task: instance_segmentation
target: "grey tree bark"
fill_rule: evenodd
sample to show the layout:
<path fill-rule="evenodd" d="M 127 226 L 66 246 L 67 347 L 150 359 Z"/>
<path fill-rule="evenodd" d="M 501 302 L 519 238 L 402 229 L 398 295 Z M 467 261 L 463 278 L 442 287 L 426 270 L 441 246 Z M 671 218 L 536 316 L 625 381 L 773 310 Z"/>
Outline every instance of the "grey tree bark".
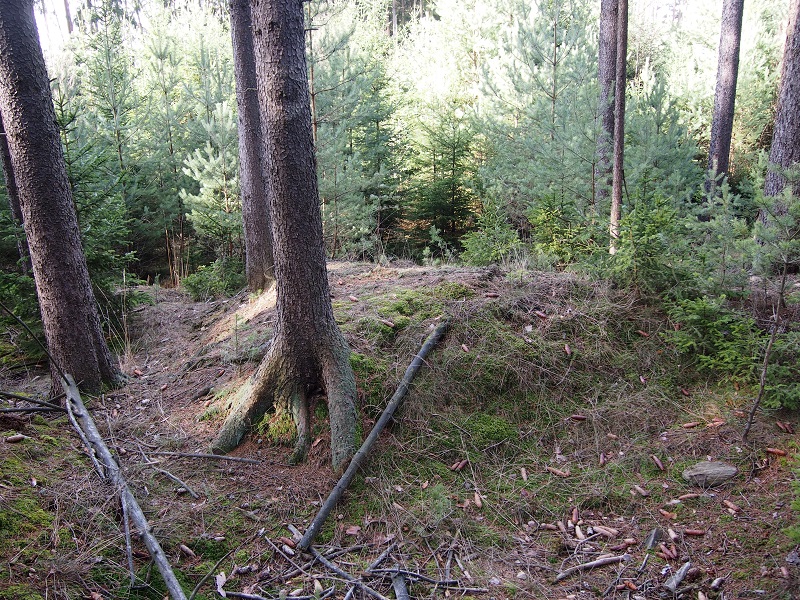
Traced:
<path fill-rule="evenodd" d="M 265 175 L 269 192 L 275 263 L 277 302 L 277 319 L 275 336 L 261 365 L 231 403 L 231 410 L 212 446 L 213 452 L 222 453 L 236 446 L 250 427 L 268 410 L 291 412 L 297 427 L 297 440 L 292 462 L 304 460 L 310 444 L 310 398 L 320 390 L 326 395 L 330 418 L 332 463 L 335 469 L 342 468 L 355 451 L 356 397 L 355 379 L 349 362 L 349 348 L 334 319 L 327 276 L 312 134 L 302 3 L 297 0 L 253 0 L 251 6 L 264 150 Z"/>
<path fill-rule="evenodd" d="M 616 254 L 622 208 L 622 200 L 624 181 L 624 140 L 627 52 L 628 0 L 618 0 L 615 84 L 614 115 L 613 164 L 610 224 L 610 240 L 609 253 Z"/>
<path fill-rule="evenodd" d="M 729 162 L 737 85 L 744 0 L 724 0 L 722 13 L 716 88 L 710 140 L 708 170 L 705 186 L 706 194 L 714 194 L 719 174 L 727 175 L 729 168 Z"/>
<path fill-rule="evenodd" d="M 608 198 L 612 183 L 613 161 L 614 107 L 616 64 L 617 26 L 618 0 L 601 0 L 598 58 L 598 75 L 600 91 L 598 110 L 600 121 L 600 129 L 597 142 L 597 158 L 595 167 L 594 196 L 596 206 L 600 205 L 602 201 Z"/>
<path fill-rule="evenodd" d="M 50 364 L 54 387 L 60 386 L 58 367 L 70 374 L 87 390 L 96 391 L 105 383 L 116 384 L 119 375 L 103 334 L 82 248 L 77 219 L 69 185 L 45 64 L 34 18 L 33 0 L 0 0 L 0 111 L 4 120 L 13 171 L 17 184 L 47 345 L 56 364 Z"/>
<path fill-rule="evenodd" d="M 269 289 L 274 282 L 274 260 L 267 191 L 261 159 L 262 145 L 256 70 L 253 42 L 252 21 L 249 0 L 231 0 L 229 4 L 237 99 L 240 170 L 240 186 L 242 198 L 242 217 L 244 230 L 246 275 L 249 289 L 253 291 Z"/>
<path fill-rule="evenodd" d="M 792 0 L 780 81 L 780 90 L 775 119 L 774 131 L 769 158 L 770 164 L 779 168 L 770 168 L 765 178 L 764 196 L 776 196 L 781 194 L 786 184 L 786 178 L 783 171 L 800 163 L 800 0 Z M 793 194 L 800 194 L 800 180 L 793 185 Z"/>
<path fill-rule="evenodd" d="M 31 270 L 29 253 L 26 239 L 21 230 L 23 226 L 23 217 L 19 201 L 19 195 L 11 161 L 11 157 L 2 117 L 0 113 L 0 161 L 2 168 L 11 215 L 16 226 L 15 231 L 15 239 L 20 258 L 21 269 L 23 274 L 28 274 Z"/>

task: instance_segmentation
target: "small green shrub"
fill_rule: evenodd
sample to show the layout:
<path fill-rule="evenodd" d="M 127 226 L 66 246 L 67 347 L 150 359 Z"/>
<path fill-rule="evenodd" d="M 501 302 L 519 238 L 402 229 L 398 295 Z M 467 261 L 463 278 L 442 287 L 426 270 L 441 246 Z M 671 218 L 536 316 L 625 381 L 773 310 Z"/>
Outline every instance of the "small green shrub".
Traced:
<path fill-rule="evenodd" d="M 705 296 L 701 298 L 682 300 L 666 308 L 671 320 L 676 324 L 677 329 L 663 333 L 664 338 L 675 346 L 679 352 L 696 360 L 698 370 L 730 377 L 734 379 L 754 381 L 757 365 L 757 360 L 763 337 L 752 318 L 728 309 L 725 305 L 726 297 L 710 298 Z"/>
<path fill-rule="evenodd" d="M 517 232 L 509 222 L 504 210 L 499 204 L 487 200 L 483 205 L 483 210 L 478 219 L 478 230 L 467 233 L 461 240 L 464 250 L 460 258 L 466 263 L 476 265 L 487 265 L 500 262 L 521 248 L 522 244 Z"/>
<path fill-rule="evenodd" d="M 210 265 L 200 266 L 196 272 L 184 278 L 182 282 L 183 286 L 195 301 L 202 301 L 214 298 L 231 296 L 245 286 L 244 265 L 240 259 L 232 258 L 224 259 L 220 258 Z"/>
<path fill-rule="evenodd" d="M 762 403 L 764 407 L 773 409 L 784 408 L 795 410 L 800 407 L 800 332 L 792 331 L 778 335 L 773 346 L 767 373 L 767 380 L 764 397 Z"/>

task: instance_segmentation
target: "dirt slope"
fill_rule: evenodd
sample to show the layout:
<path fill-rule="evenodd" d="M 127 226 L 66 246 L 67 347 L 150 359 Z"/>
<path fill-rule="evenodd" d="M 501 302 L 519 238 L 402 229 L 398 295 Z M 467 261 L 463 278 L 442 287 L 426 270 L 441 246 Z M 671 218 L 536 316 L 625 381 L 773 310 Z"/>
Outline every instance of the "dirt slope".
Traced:
<path fill-rule="evenodd" d="M 742 416 L 750 393 L 697 378 L 658 338 L 666 320 L 635 298 L 569 275 L 502 273 L 496 270 L 334 263 L 329 266 L 335 313 L 354 351 L 364 431 L 369 429 L 428 330 L 443 311 L 455 317 L 453 329 L 412 392 L 398 420 L 323 532 L 318 547 L 355 578 L 388 549 L 378 568 L 407 570 L 413 597 L 649 598 L 676 597 L 661 586 L 684 564 L 692 566 L 678 586 L 678 598 L 799 598 L 800 556 L 783 529 L 797 519 L 791 508 L 797 414 L 760 414 L 748 445 L 741 442 Z M 259 460 L 258 465 L 163 454 L 204 452 L 222 417 L 226 397 L 255 369 L 274 322 L 272 295 L 195 303 L 178 290 L 147 288 L 152 301 L 131 314 L 128 345 L 120 360 L 129 384 L 88 402 L 96 422 L 114 451 L 188 593 L 199 584 L 197 598 L 217 598 L 216 585 L 250 598 L 315 595 L 315 581 L 341 599 L 349 587 L 341 575 L 284 549 L 289 524 L 303 530 L 336 481 L 328 465 L 326 431 L 320 425 L 309 464 L 289 468 L 281 431 L 257 430 L 233 455 Z M 0 550 L 5 568 L 0 576 L 0 598 L 163 598 L 163 590 L 142 546 L 132 544 L 136 585 L 131 590 L 118 505 L 96 475 L 64 417 L 42 414 L 0 414 L 3 440 L 22 433 L 23 441 L 0 441 Z M 720 488 L 702 489 L 686 483 L 680 473 L 695 461 L 724 460 L 738 467 L 738 476 Z M 44 394 L 49 385 L 44 372 L 5 374 L 0 390 Z M 628 555 L 623 562 L 575 572 L 556 582 L 557 573 L 600 557 Z M 363 580 L 386 597 L 394 597 L 388 575 L 376 572 Z M 650 551 L 642 545 L 654 529 L 663 535 Z"/>

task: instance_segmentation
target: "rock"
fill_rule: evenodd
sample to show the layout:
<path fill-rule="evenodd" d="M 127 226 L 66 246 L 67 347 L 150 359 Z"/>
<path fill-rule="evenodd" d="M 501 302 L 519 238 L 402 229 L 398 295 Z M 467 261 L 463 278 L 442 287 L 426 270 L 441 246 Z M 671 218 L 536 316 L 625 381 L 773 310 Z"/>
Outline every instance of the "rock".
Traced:
<path fill-rule="evenodd" d="M 685 480 L 695 485 L 703 487 L 711 487 L 719 485 L 734 477 L 738 473 L 738 469 L 734 466 L 720 461 L 702 461 L 683 471 L 683 476 Z"/>

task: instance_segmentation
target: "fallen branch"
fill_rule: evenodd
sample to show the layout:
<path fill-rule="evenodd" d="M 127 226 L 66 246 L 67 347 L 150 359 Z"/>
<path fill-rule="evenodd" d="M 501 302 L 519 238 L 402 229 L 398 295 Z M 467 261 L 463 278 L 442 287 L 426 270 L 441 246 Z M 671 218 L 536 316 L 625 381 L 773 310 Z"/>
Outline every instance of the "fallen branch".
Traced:
<path fill-rule="evenodd" d="M 413 581 L 415 580 L 434 585 L 438 587 L 454 588 L 460 587 L 460 581 L 448 579 L 442 580 L 437 580 L 422 574 L 397 568 L 394 569 L 373 569 L 369 571 L 370 574 L 395 576 L 399 574 Z"/>
<path fill-rule="evenodd" d="M 193 600 L 198 592 L 202 586 L 214 573 L 221 564 L 225 560 L 239 548 L 235 548 L 230 550 L 219 559 L 212 567 L 201 579 L 196 585 L 189 596 L 189 600 Z"/>
<path fill-rule="evenodd" d="M 64 408 L 57 404 L 35 398 L 0 390 L 0 397 L 27 402 L 54 410 L 64 410 Z M 52 399 L 57 400 L 64 396 L 60 394 Z"/>
<path fill-rule="evenodd" d="M 237 592 L 226 591 L 225 590 L 226 597 L 238 598 L 246 600 L 279 600 L 280 597 L 276 597 L 268 598 L 263 596 Z M 333 596 L 335 592 L 335 586 L 332 586 L 326 590 L 323 590 L 319 595 L 303 596 L 292 596 L 292 600 L 323 600 Z"/>
<path fill-rule="evenodd" d="M 449 327 L 450 320 L 445 318 L 429 336 L 407 369 L 398 387 L 381 416 L 372 429 L 360 448 L 353 457 L 347 469 L 322 506 L 319 512 L 306 531 L 297 547 L 302 550 L 309 550 L 326 519 L 352 481 L 357 471 L 361 466 L 381 433 L 408 392 L 411 383 L 422 365 L 426 357 L 443 336 Z"/>
<path fill-rule="evenodd" d="M 397 546 L 397 543 L 392 543 L 369 565 L 365 572 L 368 573 L 373 573 L 376 568 L 386 559 Z"/>
<path fill-rule="evenodd" d="M 357 586 L 369 595 L 379 600 L 388 600 L 387 598 L 358 579 L 341 569 L 322 555 L 313 546 L 308 548 L 308 550 L 317 561 L 347 581 Z"/>
<path fill-rule="evenodd" d="M 397 600 L 410 600 L 409 594 L 405 579 L 403 574 L 398 572 L 392 576 L 392 582 L 396 597 Z"/>
<path fill-rule="evenodd" d="M 19 413 L 42 412 L 52 412 L 63 411 L 62 407 L 53 408 L 41 406 L 35 406 L 33 407 L 26 407 L 8 408 L 4 408 L 0 409 L 0 413 Z"/>
<path fill-rule="evenodd" d="M 558 582 L 577 572 L 588 570 L 598 567 L 605 566 L 622 562 L 626 562 L 630 560 L 631 556 L 627 553 L 619 556 L 610 556 L 574 566 L 567 569 L 558 574 L 554 582 Z"/>
<path fill-rule="evenodd" d="M 190 458 L 201 458 L 215 460 L 224 460 L 236 462 L 241 462 L 251 464 L 260 464 L 260 461 L 254 459 L 206 453 L 187 453 L 164 451 L 151 451 L 150 454 L 164 456 L 172 456 Z"/>
<path fill-rule="evenodd" d="M 115 488 L 129 517 L 138 530 L 141 538 L 158 569 L 173 600 L 186 600 L 186 597 L 158 541 L 153 535 L 144 514 L 121 473 L 119 466 L 103 440 L 91 416 L 83 403 L 76 385 L 71 376 L 66 374 L 62 377 L 62 384 L 67 394 L 67 407 L 74 424 L 77 424 L 80 435 L 91 455 L 99 475 Z"/>
<path fill-rule="evenodd" d="M 161 469 L 156 469 L 156 471 L 162 474 L 178 484 L 183 487 L 190 496 L 195 499 L 199 499 L 199 495 L 187 484 L 179 478 L 171 473 L 165 470 Z"/>

